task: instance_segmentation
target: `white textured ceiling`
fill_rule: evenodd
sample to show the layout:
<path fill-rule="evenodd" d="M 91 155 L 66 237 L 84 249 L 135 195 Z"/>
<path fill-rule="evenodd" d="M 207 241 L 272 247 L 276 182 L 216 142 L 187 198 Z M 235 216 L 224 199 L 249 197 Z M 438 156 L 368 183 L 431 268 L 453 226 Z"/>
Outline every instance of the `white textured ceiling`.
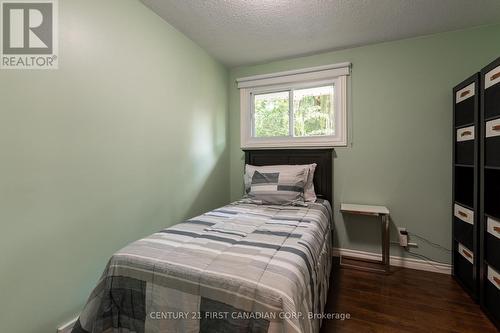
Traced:
<path fill-rule="evenodd" d="M 480 25 L 500 22 L 500 0 L 140 0 L 168 22 L 204 48 L 216 58 L 228 66 L 250 64 L 314 53 L 323 51 L 339 49 L 459 29 Z"/>

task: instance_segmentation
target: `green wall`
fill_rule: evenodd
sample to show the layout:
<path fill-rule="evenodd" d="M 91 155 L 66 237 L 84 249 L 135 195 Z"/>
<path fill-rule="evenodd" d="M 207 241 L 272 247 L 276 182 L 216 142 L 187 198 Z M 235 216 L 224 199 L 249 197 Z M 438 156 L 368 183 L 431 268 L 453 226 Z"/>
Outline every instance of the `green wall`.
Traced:
<path fill-rule="evenodd" d="M 228 176 L 229 168 L 227 134 L 227 70 L 196 45 L 157 16 L 137 0 L 60 0 L 60 69 L 53 71 L 0 71 L 0 306 L 0 331 L 12 333 L 48 333 L 80 311 L 111 254 L 128 243 L 191 216 L 227 203 L 229 199 Z"/>
<path fill-rule="evenodd" d="M 452 87 L 500 55 L 500 25 L 490 26 L 380 44 L 251 66 L 236 68 L 230 71 L 230 140 L 231 196 L 233 200 L 242 195 L 242 185 L 243 155 L 240 149 L 239 124 L 239 94 L 234 81 L 239 77 L 342 62 L 352 62 L 351 98 L 350 102 L 352 145 L 347 148 L 337 148 L 334 163 L 334 199 L 336 240 L 337 246 L 350 249 L 379 252 L 380 230 L 378 221 L 370 218 L 343 217 L 339 212 L 341 202 L 379 204 L 389 206 L 394 224 L 403 227 L 447 248 L 451 248 L 451 231 Z M 451 254 L 413 238 L 421 246 L 413 251 L 443 262 L 450 262 Z M 392 247 L 391 255 L 405 255 L 396 247 Z M 392 239 L 396 239 L 394 228 Z"/>

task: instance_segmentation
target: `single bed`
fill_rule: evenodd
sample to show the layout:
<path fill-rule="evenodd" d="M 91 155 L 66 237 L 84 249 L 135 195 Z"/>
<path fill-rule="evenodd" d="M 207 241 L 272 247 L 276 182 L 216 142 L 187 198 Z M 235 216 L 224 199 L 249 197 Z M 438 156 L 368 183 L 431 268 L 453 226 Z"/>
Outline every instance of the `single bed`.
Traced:
<path fill-rule="evenodd" d="M 133 332 L 161 333 L 174 332 L 318 332 L 321 322 L 317 315 L 322 313 L 326 300 L 331 264 L 331 171 L 331 150 L 281 150 L 277 151 L 246 151 L 246 162 L 257 165 L 318 163 L 314 181 L 319 199 L 305 207 L 249 204 L 242 202 L 235 202 L 168 228 L 130 244 L 112 256 L 98 284 L 90 296 L 72 332 L 76 333 Z"/>

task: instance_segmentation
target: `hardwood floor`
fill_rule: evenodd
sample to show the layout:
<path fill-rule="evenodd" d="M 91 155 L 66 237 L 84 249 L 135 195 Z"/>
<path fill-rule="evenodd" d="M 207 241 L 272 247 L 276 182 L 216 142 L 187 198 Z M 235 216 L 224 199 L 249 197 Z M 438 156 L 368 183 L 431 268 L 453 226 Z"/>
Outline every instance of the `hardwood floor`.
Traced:
<path fill-rule="evenodd" d="M 330 291 L 325 313 L 350 313 L 350 320 L 325 320 L 320 333 L 341 332 L 363 333 L 368 332 L 403 332 L 407 333 L 418 332 L 440 333 L 449 332 L 478 332 L 483 333 L 498 332 L 494 326 L 481 311 L 479 307 L 461 288 L 449 275 L 414 270 L 395 267 L 391 267 L 392 273 L 388 275 L 374 273 L 339 267 L 335 265 L 330 286 Z"/>

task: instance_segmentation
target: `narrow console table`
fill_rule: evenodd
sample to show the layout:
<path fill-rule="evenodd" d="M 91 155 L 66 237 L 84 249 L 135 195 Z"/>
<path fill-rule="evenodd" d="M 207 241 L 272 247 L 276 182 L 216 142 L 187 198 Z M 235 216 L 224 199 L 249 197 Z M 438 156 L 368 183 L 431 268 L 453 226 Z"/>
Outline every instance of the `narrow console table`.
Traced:
<path fill-rule="evenodd" d="M 381 217 L 382 223 L 382 261 L 362 260 L 363 261 L 377 264 L 382 266 L 381 268 L 367 267 L 350 264 L 342 262 L 343 255 L 340 256 L 340 260 L 341 266 L 365 270 L 387 273 L 390 271 L 390 258 L 389 254 L 390 250 L 390 235 L 389 222 L 390 220 L 389 215 L 390 213 L 387 207 L 381 206 L 362 205 L 354 204 L 349 204 L 341 203 L 341 212 L 347 214 L 364 215 L 368 216 Z M 357 258 L 350 258 L 346 257 L 346 259 L 353 260 L 361 260 Z"/>

